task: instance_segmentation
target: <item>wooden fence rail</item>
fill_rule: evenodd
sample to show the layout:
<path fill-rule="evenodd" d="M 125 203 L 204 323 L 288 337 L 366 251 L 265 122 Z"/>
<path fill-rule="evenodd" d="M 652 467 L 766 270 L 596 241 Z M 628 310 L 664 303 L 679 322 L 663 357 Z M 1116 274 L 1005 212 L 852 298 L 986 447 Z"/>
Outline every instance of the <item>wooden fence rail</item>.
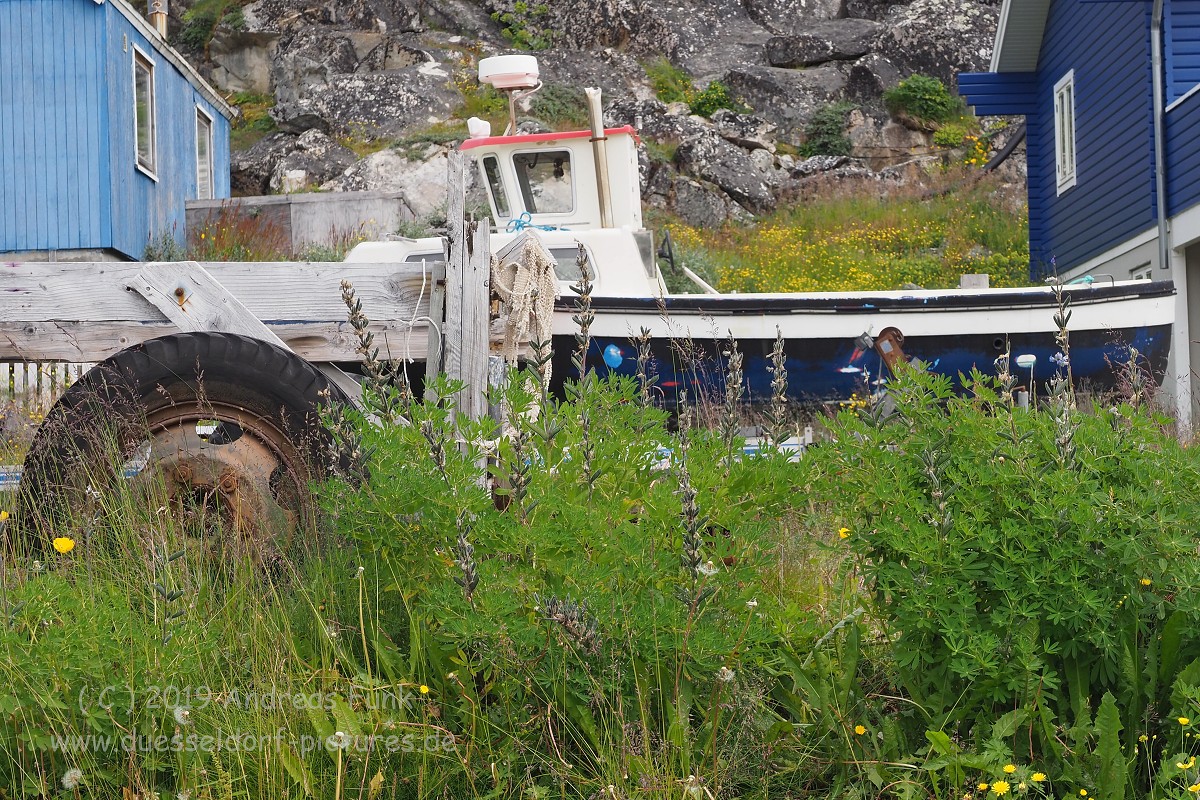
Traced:
<path fill-rule="evenodd" d="M 72 383 L 94 366 L 90 363 L 36 362 L 0 362 L 0 409 L 13 404 L 27 411 L 44 413 Z"/>

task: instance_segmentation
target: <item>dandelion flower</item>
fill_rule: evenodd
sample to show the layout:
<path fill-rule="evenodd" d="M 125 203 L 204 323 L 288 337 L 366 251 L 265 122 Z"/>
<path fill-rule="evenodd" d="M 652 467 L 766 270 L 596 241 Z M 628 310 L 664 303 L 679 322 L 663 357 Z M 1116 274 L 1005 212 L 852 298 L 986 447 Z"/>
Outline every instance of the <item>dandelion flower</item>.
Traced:
<path fill-rule="evenodd" d="M 349 735 L 342 731 L 337 731 L 326 739 L 327 743 L 330 748 L 336 750 L 344 750 L 350 745 L 350 739 Z"/>
<path fill-rule="evenodd" d="M 985 791 L 989 788 L 989 784 L 985 782 L 979 782 L 976 788 L 980 791 Z"/>
<path fill-rule="evenodd" d="M 860 736 L 865 734 L 867 730 L 863 725 L 860 724 L 855 726 L 854 730 L 855 734 Z"/>
<path fill-rule="evenodd" d="M 1177 718 L 1178 723 L 1182 726 L 1186 726 L 1186 725 L 1190 724 L 1190 718 L 1183 716 Z"/>
<path fill-rule="evenodd" d="M 734 681 L 735 674 L 733 670 L 723 666 L 718 671 L 716 674 L 717 679 L 723 683 L 728 683 Z"/>
<path fill-rule="evenodd" d="M 716 574 L 718 570 L 713 561 L 709 560 L 697 568 L 698 573 L 709 576 Z"/>
<path fill-rule="evenodd" d="M 755 599 L 751 599 L 746 602 L 746 607 L 749 609 L 755 609 L 758 605 L 758 601 Z"/>
<path fill-rule="evenodd" d="M 429 687 L 423 684 L 419 686 L 419 692 L 423 695 L 428 694 L 430 691 Z"/>
<path fill-rule="evenodd" d="M 82 784 L 83 778 L 83 772 L 78 768 L 70 768 L 64 774 L 61 780 L 62 787 L 66 790 L 72 790 L 77 788 Z"/>
<path fill-rule="evenodd" d="M 175 707 L 173 711 L 173 716 L 177 724 L 184 726 L 190 724 L 190 709 L 185 706 Z"/>
<path fill-rule="evenodd" d="M 75 541 L 68 537 L 55 537 L 52 543 L 55 550 L 59 553 L 64 555 L 70 552 L 75 546 Z"/>
<path fill-rule="evenodd" d="M 1036 783 L 1040 783 L 1046 781 L 1046 775 L 1040 772 L 1036 772 L 1031 776 L 1031 780 Z"/>
<path fill-rule="evenodd" d="M 1007 774 L 1011 774 L 1015 772 L 1017 768 L 1014 764 L 1008 763 L 1003 768 L 1003 772 Z"/>
<path fill-rule="evenodd" d="M 841 527 L 838 532 L 839 538 L 844 539 L 849 537 L 850 533 L 850 529 L 845 527 Z"/>
<path fill-rule="evenodd" d="M 996 796 L 1002 796 L 1008 793 L 1010 786 L 1005 780 L 1000 780 L 993 783 L 991 788 Z"/>

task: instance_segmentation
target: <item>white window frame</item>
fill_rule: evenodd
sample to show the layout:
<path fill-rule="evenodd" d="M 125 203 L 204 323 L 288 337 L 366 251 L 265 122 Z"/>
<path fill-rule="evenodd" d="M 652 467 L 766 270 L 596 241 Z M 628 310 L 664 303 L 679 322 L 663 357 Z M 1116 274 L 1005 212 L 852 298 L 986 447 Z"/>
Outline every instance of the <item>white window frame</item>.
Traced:
<path fill-rule="evenodd" d="M 1053 99 L 1054 113 L 1055 155 L 1057 194 L 1060 195 L 1077 184 L 1076 118 L 1075 113 L 1075 84 L 1073 68 L 1055 84 Z"/>
<path fill-rule="evenodd" d="M 215 163 L 213 151 L 214 136 L 213 131 L 214 122 L 213 117 L 197 104 L 196 109 L 195 129 L 196 135 L 196 158 L 197 186 L 196 199 L 203 200 L 215 199 Z M 202 120 L 207 126 L 207 137 L 205 152 L 207 156 L 206 162 L 201 160 L 201 132 L 200 128 Z M 207 172 L 208 193 L 206 197 L 202 192 L 202 177 Z"/>
<path fill-rule="evenodd" d="M 132 67 L 133 89 L 134 165 L 137 169 L 157 182 L 157 117 L 155 61 L 135 45 L 133 49 Z M 139 130 L 137 109 L 138 83 L 138 68 L 145 68 L 149 75 L 149 115 L 150 121 L 149 164 L 143 161 Z"/>

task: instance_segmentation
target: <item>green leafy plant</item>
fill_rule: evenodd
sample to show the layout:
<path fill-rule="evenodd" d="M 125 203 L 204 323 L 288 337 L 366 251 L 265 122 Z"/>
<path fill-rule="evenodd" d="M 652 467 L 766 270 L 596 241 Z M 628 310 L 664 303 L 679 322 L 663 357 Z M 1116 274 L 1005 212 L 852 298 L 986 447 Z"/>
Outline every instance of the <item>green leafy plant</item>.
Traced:
<path fill-rule="evenodd" d="M 511 11 L 493 13 L 492 18 L 501 24 L 501 35 L 516 48 L 526 50 L 539 50 L 551 47 L 553 43 L 553 32 L 545 27 L 549 14 L 549 6 L 543 3 L 530 3 L 525 0 L 516 0 Z"/>
<path fill-rule="evenodd" d="M 884 91 L 884 100 L 891 114 L 899 118 L 907 117 L 922 125 L 936 126 L 949 121 L 965 113 L 965 105 L 961 98 L 951 95 L 945 84 L 936 78 L 919 74 L 913 74 L 895 86 Z"/>
<path fill-rule="evenodd" d="M 858 107 L 854 104 L 843 101 L 825 106 L 816 112 L 805 128 L 805 141 L 801 149 L 801 154 L 806 157 L 821 155 L 837 156 L 850 154 L 851 143 L 846 133 L 846 123 L 849 113 Z"/>
<path fill-rule="evenodd" d="M 730 93 L 729 89 L 723 82 L 713 80 L 703 90 L 693 94 L 688 101 L 691 112 L 700 116 L 709 117 L 719 109 L 727 109 L 741 113 L 747 111 L 746 106 L 735 99 Z"/>
<path fill-rule="evenodd" d="M 664 103 L 689 102 L 695 92 L 691 77 L 683 70 L 673 65 L 665 58 L 658 58 L 645 65 L 645 71 L 656 97 Z"/>
<path fill-rule="evenodd" d="M 953 148 L 961 146 L 968 135 L 969 131 L 965 126 L 955 123 L 946 123 L 933 133 L 933 141 L 935 145 L 942 147 Z"/>

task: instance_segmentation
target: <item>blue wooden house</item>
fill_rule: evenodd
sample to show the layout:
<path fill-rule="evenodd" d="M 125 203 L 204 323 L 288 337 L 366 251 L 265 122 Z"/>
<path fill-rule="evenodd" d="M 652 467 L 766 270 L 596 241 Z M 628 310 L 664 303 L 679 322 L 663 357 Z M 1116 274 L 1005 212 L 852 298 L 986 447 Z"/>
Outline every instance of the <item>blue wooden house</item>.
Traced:
<path fill-rule="evenodd" d="M 1200 347 L 1191 343 L 1200 330 L 1200 0 L 1004 0 L 990 72 L 959 75 L 958 87 L 979 114 L 1024 115 L 1027 125 L 1031 276 L 1035 281 L 1053 273 L 1069 279 L 1089 274 L 1174 280 L 1178 293 L 1171 357 L 1165 389 L 1174 397 L 1176 414 L 1189 425 L 1200 390 L 1193 376 L 1193 364 L 1200 366 Z"/>
<path fill-rule="evenodd" d="M 148 241 L 169 234 L 183 241 L 186 200 L 229 197 L 229 138 L 232 109 L 126 0 L 0 0 L 0 260 L 47 259 L 62 260 L 141 259 Z"/>

